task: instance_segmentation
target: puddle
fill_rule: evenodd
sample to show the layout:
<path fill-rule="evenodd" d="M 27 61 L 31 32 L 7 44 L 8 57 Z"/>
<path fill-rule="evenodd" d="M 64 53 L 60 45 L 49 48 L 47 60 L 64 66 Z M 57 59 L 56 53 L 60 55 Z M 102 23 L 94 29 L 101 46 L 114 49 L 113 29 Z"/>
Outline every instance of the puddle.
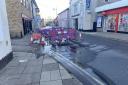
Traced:
<path fill-rule="evenodd" d="M 108 49 L 107 47 L 102 45 L 97 45 L 99 46 L 92 47 L 89 49 L 96 52 L 100 52 L 105 50 Z"/>
<path fill-rule="evenodd" d="M 80 66 L 84 66 L 87 62 L 92 61 L 95 57 L 96 54 L 93 54 L 92 51 L 84 47 L 79 47 L 81 46 L 74 44 L 70 44 L 72 45 L 62 46 L 57 46 L 55 47 L 51 45 L 46 45 L 46 46 L 41 48 L 42 53 L 50 54 L 51 49 L 52 50 L 62 55 L 64 55 L 62 56 L 72 61 L 73 62 L 78 64 L 78 63 L 82 65 Z"/>

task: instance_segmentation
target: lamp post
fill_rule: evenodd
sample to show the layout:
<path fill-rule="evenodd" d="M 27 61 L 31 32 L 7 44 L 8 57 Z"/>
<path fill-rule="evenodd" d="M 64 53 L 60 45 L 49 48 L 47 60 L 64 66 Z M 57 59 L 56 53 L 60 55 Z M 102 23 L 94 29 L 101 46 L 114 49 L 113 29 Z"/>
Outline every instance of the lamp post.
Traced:
<path fill-rule="evenodd" d="M 55 12 L 56 17 L 54 18 L 56 18 L 58 14 L 57 9 L 58 8 L 53 8 L 53 12 L 54 10 Z M 54 25 L 55 27 L 55 23 L 53 21 Z"/>
<path fill-rule="evenodd" d="M 57 8 L 53 8 L 53 12 L 54 10 L 57 17 Z"/>

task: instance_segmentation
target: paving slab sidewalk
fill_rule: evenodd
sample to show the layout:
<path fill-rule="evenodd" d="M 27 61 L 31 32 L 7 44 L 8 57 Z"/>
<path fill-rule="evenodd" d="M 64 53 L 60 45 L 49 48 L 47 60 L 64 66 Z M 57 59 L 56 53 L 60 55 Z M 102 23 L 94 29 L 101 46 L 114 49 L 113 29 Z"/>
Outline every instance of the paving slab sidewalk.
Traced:
<path fill-rule="evenodd" d="M 6 67 L 1 70 L 0 71 L 0 85 L 82 85 L 82 83 L 75 77 L 71 74 L 62 66 L 55 60 L 53 58 L 46 55 L 41 55 L 43 56 L 37 57 L 37 56 L 32 50 L 32 52 L 27 49 L 27 48 L 23 48 L 27 46 L 29 48 L 34 49 L 34 48 L 28 45 L 30 37 L 28 36 L 22 39 L 14 39 L 12 40 L 12 44 L 14 48 L 15 49 L 13 55 L 14 53 L 14 58 L 10 61 Z M 22 42 L 25 43 L 27 44 L 22 44 Z M 22 47 L 20 50 L 20 46 Z"/>
<path fill-rule="evenodd" d="M 47 56 L 45 56 L 44 61 L 46 63 L 43 63 L 43 69 L 41 75 L 40 85 L 82 85 L 82 83 L 76 78 L 71 74 L 61 65 L 53 59 Z"/>

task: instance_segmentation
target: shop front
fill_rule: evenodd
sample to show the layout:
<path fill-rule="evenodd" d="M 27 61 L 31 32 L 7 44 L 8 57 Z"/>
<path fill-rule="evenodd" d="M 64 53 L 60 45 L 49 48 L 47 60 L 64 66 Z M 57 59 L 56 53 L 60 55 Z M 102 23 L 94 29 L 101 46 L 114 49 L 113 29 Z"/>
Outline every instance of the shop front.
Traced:
<path fill-rule="evenodd" d="M 128 7 L 121 7 L 123 8 L 119 8 L 105 11 L 101 12 L 101 16 L 102 15 L 104 19 L 103 20 L 104 24 L 103 25 L 103 31 L 112 32 L 121 32 L 128 33 Z"/>
<path fill-rule="evenodd" d="M 128 32 L 128 13 L 123 13 L 125 14 L 120 14 L 119 26 L 119 30 L 117 31 L 124 32 Z"/>

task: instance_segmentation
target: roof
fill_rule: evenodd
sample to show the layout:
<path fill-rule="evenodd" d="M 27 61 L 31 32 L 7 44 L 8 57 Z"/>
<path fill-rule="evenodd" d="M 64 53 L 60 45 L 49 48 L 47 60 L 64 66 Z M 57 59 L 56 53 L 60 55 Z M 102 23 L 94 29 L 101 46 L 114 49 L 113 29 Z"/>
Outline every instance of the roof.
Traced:
<path fill-rule="evenodd" d="M 68 10 L 70 9 L 68 8 L 64 10 L 57 15 L 59 15 Z"/>
<path fill-rule="evenodd" d="M 126 0 L 122 0 L 120 1 L 119 1 L 109 4 L 98 7 L 95 9 L 95 12 L 100 12 L 109 10 L 123 7 L 127 7 L 128 5 L 128 1 Z"/>

